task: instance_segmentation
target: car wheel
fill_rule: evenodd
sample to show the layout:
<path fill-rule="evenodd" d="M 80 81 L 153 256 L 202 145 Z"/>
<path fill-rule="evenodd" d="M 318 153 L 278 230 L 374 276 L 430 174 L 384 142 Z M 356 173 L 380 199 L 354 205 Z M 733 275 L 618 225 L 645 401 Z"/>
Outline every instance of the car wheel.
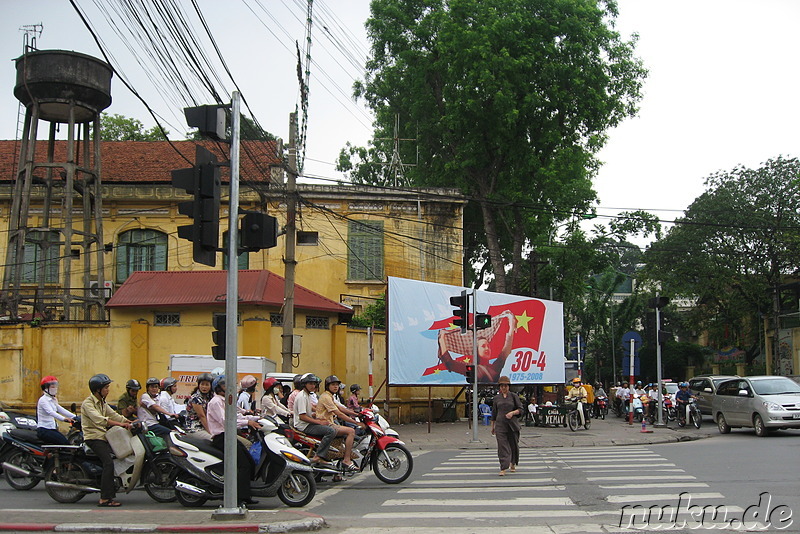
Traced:
<path fill-rule="evenodd" d="M 755 414 L 753 418 L 753 423 L 756 435 L 760 437 L 765 437 L 769 435 L 769 431 L 765 425 L 762 418 L 759 414 Z"/>
<path fill-rule="evenodd" d="M 721 412 L 717 417 L 717 423 L 720 434 L 727 434 L 731 432 L 731 427 L 728 425 L 724 416 Z"/>

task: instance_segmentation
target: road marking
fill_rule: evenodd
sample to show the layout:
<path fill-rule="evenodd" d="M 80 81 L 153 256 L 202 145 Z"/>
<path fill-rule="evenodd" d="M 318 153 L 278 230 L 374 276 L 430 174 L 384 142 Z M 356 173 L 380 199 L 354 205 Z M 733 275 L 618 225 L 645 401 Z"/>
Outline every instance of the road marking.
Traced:
<path fill-rule="evenodd" d="M 709 487 L 709 484 L 703 483 L 675 482 L 677 483 L 654 483 L 650 484 L 642 483 L 633 484 L 599 485 L 600 488 L 611 489 L 646 489 L 669 488 L 678 488 L 701 487 Z"/>
<path fill-rule="evenodd" d="M 687 475 L 666 475 L 644 476 L 636 475 L 636 480 L 677 480 L 696 479 L 696 477 L 691 475 L 685 474 Z M 600 481 L 630 481 L 634 476 L 629 475 L 627 476 L 611 476 L 587 477 L 586 480 L 595 482 Z"/>
<path fill-rule="evenodd" d="M 676 464 L 667 462 L 667 463 L 652 464 L 648 466 L 636 466 L 639 467 L 646 468 L 647 473 L 656 472 L 684 472 L 684 469 L 661 469 L 667 467 L 675 467 Z M 614 472 L 618 472 L 626 466 L 618 466 L 614 467 L 606 465 L 600 465 L 596 466 L 588 465 L 582 465 L 577 467 L 582 470 L 605 471 Z"/>
<path fill-rule="evenodd" d="M 467 471 L 499 471 L 499 466 L 486 466 L 485 464 L 480 466 L 469 467 Z M 453 471 L 458 470 L 463 471 L 466 469 L 462 466 L 439 466 L 433 468 L 432 471 Z M 538 471 L 543 470 L 548 470 L 549 468 L 545 466 L 526 466 L 525 469 L 528 470 L 534 470 Z"/>
<path fill-rule="evenodd" d="M 474 493 L 478 491 L 481 493 L 488 492 L 509 492 L 509 487 L 482 487 L 478 490 L 475 488 L 458 487 L 460 488 L 447 488 L 447 493 Z M 441 493 L 442 488 L 434 487 L 429 488 L 407 488 L 401 489 L 396 493 Z M 524 491 L 565 491 L 567 486 L 559 485 L 555 485 L 553 486 L 546 486 L 526 487 Z"/>
<path fill-rule="evenodd" d="M 462 485 L 466 483 L 474 482 L 475 484 L 484 485 L 487 483 L 487 478 L 465 479 L 452 480 L 449 475 L 447 480 L 417 480 L 411 481 L 411 484 L 442 485 Z M 514 475 L 506 477 L 505 481 L 516 483 L 549 483 L 556 482 L 556 478 L 552 477 L 542 478 L 525 478 Z M 438 476 L 435 474 L 427 473 L 422 476 Z M 499 483 L 500 482 L 499 477 L 494 477 L 495 481 Z"/>
<path fill-rule="evenodd" d="M 563 458 L 564 461 L 571 463 L 594 463 L 625 462 L 652 462 L 655 460 L 663 460 L 663 458 L 657 456 L 652 458 L 632 458 L 628 457 L 612 458 Z"/>
<path fill-rule="evenodd" d="M 610 503 L 622 503 L 646 501 L 672 501 L 676 500 L 680 497 L 675 494 L 635 494 L 631 495 L 610 495 L 605 498 Z M 720 493 L 710 492 L 708 493 L 690 493 L 692 499 L 721 499 L 726 497 Z"/>
<path fill-rule="evenodd" d="M 477 520 L 493 518 L 507 519 L 512 518 L 540 518 L 573 517 L 590 518 L 589 513 L 578 510 L 513 510 L 495 510 L 481 510 L 467 510 L 462 512 L 454 511 L 413 512 L 413 519 L 473 519 Z M 369 513 L 364 515 L 363 519 L 409 519 L 411 512 L 385 512 L 381 513 Z M 475 505 L 474 501 L 471 501 L 471 506 Z M 460 532 L 464 532 L 463 528 L 459 528 Z M 617 516 L 620 512 L 614 512 Z M 482 531 L 488 527 L 482 527 Z"/>
<path fill-rule="evenodd" d="M 380 506 L 436 506 L 444 509 L 448 509 L 452 507 L 474 507 L 499 506 L 503 507 L 516 506 L 574 506 L 575 504 L 570 498 L 554 497 L 521 497 L 519 498 L 511 498 L 499 500 L 477 499 L 390 499 L 383 502 Z M 514 513 L 509 511 L 509 514 L 514 515 Z"/>

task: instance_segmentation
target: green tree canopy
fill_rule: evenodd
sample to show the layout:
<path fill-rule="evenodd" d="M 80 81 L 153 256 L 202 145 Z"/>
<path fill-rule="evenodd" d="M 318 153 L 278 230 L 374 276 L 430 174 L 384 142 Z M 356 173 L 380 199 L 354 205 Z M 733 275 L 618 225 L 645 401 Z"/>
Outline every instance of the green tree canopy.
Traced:
<path fill-rule="evenodd" d="M 606 131 L 634 113 L 646 72 L 634 54 L 635 40 L 624 41 L 612 26 L 618 10 L 612 0 L 373 0 L 367 26 L 371 47 L 365 80 L 355 85 L 355 96 L 363 98 L 376 114 L 375 134 L 369 148 L 347 147 L 342 151 L 339 168 L 350 172 L 351 180 L 387 183 L 387 154 L 393 154 L 391 138 L 416 140 L 399 142 L 401 161 L 417 165 L 406 169 L 405 176 L 411 185 L 459 187 L 470 201 L 465 238 L 467 265 L 485 258 L 495 279 L 495 291 L 516 293 L 523 278 L 525 244 L 537 236 L 549 236 L 555 224 L 589 211 L 596 196 L 590 184 L 599 164 L 594 156 L 606 141 Z"/>
<path fill-rule="evenodd" d="M 162 132 L 158 126 L 146 129 L 141 121 L 118 114 L 114 114 L 102 113 L 100 118 L 101 130 L 101 140 L 108 141 L 164 141 L 169 133 L 168 131 Z"/>
<path fill-rule="evenodd" d="M 797 277 L 800 270 L 800 160 L 779 157 L 766 161 L 760 168 L 752 169 L 741 166 L 725 172 L 719 171 L 705 179 L 706 191 L 695 200 L 664 238 L 654 243 L 645 255 L 645 275 L 661 284 L 663 293 L 696 298 L 698 305 L 693 313 L 698 329 L 708 329 L 712 336 L 712 343 L 746 345 L 757 335 L 757 313 L 771 314 L 775 325 L 780 308 L 778 287 L 790 277 Z"/>

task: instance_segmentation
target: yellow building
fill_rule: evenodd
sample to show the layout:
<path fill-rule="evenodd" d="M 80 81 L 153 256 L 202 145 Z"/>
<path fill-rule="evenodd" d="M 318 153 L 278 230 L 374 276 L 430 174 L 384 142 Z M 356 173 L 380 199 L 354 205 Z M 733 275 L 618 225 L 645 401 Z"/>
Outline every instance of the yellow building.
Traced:
<path fill-rule="evenodd" d="M 75 246 L 59 240 L 59 229 L 68 217 L 80 215 L 82 207 L 65 214 L 57 203 L 50 205 L 45 225 L 44 187 L 30 191 L 29 234 L 52 234 L 49 252 L 43 255 L 36 239 L 26 240 L 21 283 L 6 286 L 6 294 L 25 293 L 29 304 L 5 315 L 0 332 L 0 400 L 30 406 L 40 395 L 39 378 L 54 373 L 62 380 L 62 402 L 83 399 L 87 377 L 105 371 L 115 380 L 110 396 L 118 397 L 127 378 L 166 377 L 169 354 L 210 354 L 211 316 L 224 310 L 224 303 L 215 306 L 206 302 L 183 308 L 152 302 L 107 308 L 105 317 L 84 321 L 47 296 L 72 292 L 78 296 L 90 291 L 114 293 L 138 271 L 219 271 L 228 265 L 220 252 L 214 268 L 192 262 L 192 244 L 177 237 L 177 227 L 192 222 L 178 212 L 178 203 L 192 198 L 171 186 L 171 170 L 189 166 L 194 160 L 195 142 L 102 142 L 102 243 L 88 246 L 95 254 L 100 246 L 104 277 L 72 267 L 68 281 L 60 277 L 65 261 L 77 266 L 81 257 Z M 348 327 L 336 306 L 344 305 L 356 313 L 384 294 L 388 275 L 462 286 L 462 228 L 464 200 L 455 190 L 431 189 L 390 190 L 365 186 L 299 184 L 297 193 L 296 285 L 331 301 L 331 309 L 322 311 L 296 306 L 295 326 L 303 337 L 303 350 L 298 361 L 298 372 L 335 373 L 348 383 L 367 383 L 365 330 Z M 240 209 L 266 212 L 276 217 L 281 227 L 287 219 L 283 174 L 272 142 L 246 141 L 242 148 Z M 277 300 L 240 306 L 240 355 L 259 355 L 280 362 L 280 328 L 275 327 L 282 310 Z M 283 238 L 279 238 L 277 247 L 239 256 L 238 268 L 283 274 Z M 15 176 L 17 142 L 4 140 L 0 144 L 1 177 Z M 13 183 L 0 181 L 0 230 L 7 234 Z M 219 246 L 224 246 L 228 229 L 227 175 L 224 171 Z M 377 335 L 375 367 L 376 384 L 385 376 L 385 339 Z M 391 393 L 407 401 L 416 392 L 401 387 Z M 163 325 L 178 308 L 180 328 Z M 66 152 L 63 141 L 55 143 L 54 162 Z M 222 160 L 227 158 L 214 143 L 203 143 Z M 0 239 L 0 257 L 6 258 L 7 243 Z M 3 267 L 4 280 L 10 269 Z"/>

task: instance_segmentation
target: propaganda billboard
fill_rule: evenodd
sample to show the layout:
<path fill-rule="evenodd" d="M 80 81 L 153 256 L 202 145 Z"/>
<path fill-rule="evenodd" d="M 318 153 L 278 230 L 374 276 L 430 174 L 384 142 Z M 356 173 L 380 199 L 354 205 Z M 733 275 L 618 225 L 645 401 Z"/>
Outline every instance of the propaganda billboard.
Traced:
<path fill-rule="evenodd" d="M 466 364 L 475 364 L 472 330 L 462 333 L 452 322 L 456 319 L 449 297 L 458 296 L 464 288 L 456 286 L 389 277 L 388 296 L 388 372 L 390 385 L 410 385 L 423 386 L 464 384 Z M 491 326 L 477 331 L 477 373 L 479 383 L 496 383 L 499 376 L 507 375 L 514 384 L 544 384 L 563 383 L 565 378 L 563 322 L 563 304 L 558 302 L 485 291 L 476 291 L 477 312 L 492 315 Z"/>

